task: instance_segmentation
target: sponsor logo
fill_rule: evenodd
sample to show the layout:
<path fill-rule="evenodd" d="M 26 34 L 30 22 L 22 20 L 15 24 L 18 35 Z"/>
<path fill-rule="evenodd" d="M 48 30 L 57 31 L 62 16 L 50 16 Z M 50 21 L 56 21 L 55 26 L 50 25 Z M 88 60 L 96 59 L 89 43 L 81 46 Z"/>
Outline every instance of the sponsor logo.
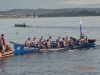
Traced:
<path fill-rule="evenodd" d="M 17 50 L 21 50 L 20 49 L 21 46 L 18 46 L 17 49 Z"/>
<path fill-rule="evenodd" d="M 37 49 L 39 48 L 31 47 L 24 47 L 23 50 L 32 50 Z"/>

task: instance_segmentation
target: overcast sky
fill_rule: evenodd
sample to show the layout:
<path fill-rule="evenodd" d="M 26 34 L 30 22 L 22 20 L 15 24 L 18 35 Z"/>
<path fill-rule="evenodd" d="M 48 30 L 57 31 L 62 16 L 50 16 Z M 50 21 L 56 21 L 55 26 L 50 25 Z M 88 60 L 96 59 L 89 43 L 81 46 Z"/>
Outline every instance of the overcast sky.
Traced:
<path fill-rule="evenodd" d="M 41 8 L 48 9 L 52 9 L 67 8 L 100 8 L 100 0 L 0 0 L 0 11 L 2 11 L 14 9 L 28 9 L 26 8 L 33 9 L 37 9 Z"/>

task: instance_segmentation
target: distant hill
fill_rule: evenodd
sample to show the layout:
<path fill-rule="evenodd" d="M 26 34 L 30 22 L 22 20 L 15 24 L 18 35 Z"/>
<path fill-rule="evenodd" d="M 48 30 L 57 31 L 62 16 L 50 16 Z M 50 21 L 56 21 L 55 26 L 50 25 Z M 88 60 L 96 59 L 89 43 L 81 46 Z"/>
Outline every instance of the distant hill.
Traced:
<path fill-rule="evenodd" d="M 100 8 L 64 8 L 62 9 L 15 9 L 4 11 L 0 11 L 0 18 L 28 18 L 43 17 L 68 17 L 83 16 L 100 16 Z"/>
<path fill-rule="evenodd" d="M 0 11 L 0 14 L 6 15 L 7 14 L 16 14 L 20 15 L 33 14 L 40 14 L 38 15 L 43 14 L 48 14 L 61 13 L 65 12 L 78 11 L 87 10 L 91 12 L 92 11 L 96 11 L 100 12 L 100 8 L 64 8 L 62 9 L 15 9 L 4 11 Z"/>
<path fill-rule="evenodd" d="M 91 11 L 85 10 L 77 11 L 73 10 L 75 11 L 69 11 L 58 13 L 46 14 L 41 14 L 37 16 L 40 17 L 70 17 L 83 16 L 100 16 L 100 12 L 96 11 Z"/>

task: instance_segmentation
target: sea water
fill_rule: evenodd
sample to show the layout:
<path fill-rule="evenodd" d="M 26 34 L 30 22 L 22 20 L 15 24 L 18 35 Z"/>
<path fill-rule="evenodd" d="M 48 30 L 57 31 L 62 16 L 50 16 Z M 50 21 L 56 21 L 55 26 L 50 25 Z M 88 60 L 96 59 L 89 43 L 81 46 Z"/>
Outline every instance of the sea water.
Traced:
<path fill-rule="evenodd" d="M 2 59 L 1 61 L 0 59 L 0 75 L 100 75 L 100 48 L 98 47 L 94 47 L 96 48 L 80 49 L 75 49 L 75 51 L 63 51 L 57 52 L 39 53 L 30 53 L 22 55 L 19 55 Z M 8 45 L 12 46 L 13 48 L 13 44 L 10 44 L 9 41 L 12 41 L 16 43 L 24 44 L 28 37 L 29 38 L 30 36 L 31 40 L 35 37 L 36 37 L 36 41 L 38 42 L 42 35 L 43 36 L 44 36 L 45 41 L 50 36 L 52 36 L 52 40 L 55 41 L 58 37 L 59 36 L 62 38 L 67 36 L 70 37 L 74 35 L 75 35 L 77 39 L 78 39 L 80 35 L 80 30 L 79 28 L 81 19 L 82 21 L 82 31 L 88 38 L 93 39 L 97 39 L 96 45 L 100 45 L 100 17 L 98 16 L 94 17 L 60 17 L 42 18 L 27 18 L 9 19 L 0 19 L 0 34 L 4 34 Z M 14 27 L 15 24 L 21 24 L 25 22 L 28 27 Z"/>

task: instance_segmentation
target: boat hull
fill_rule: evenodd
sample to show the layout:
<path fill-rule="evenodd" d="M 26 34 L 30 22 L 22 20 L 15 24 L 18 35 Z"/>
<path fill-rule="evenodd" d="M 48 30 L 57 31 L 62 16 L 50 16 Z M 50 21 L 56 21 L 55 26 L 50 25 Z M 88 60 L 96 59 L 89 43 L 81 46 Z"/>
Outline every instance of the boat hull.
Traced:
<path fill-rule="evenodd" d="M 80 48 L 84 48 L 95 47 L 95 42 L 87 44 L 85 44 L 79 45 L 82 47 Z"/>
<path fill-rule="evenodd" d="M 26 25 L 15 25 L 15 27 L 26 27 Z"/>
<path fill-rule="evenodd" d="M 50 52 L 57 51 L 70 50 L 82 48 L 88 48 L 95 47 L 95 42 L 88 44 L 84 44 L 75 46 L 71 46 L 60 48 L 54 48 L 42 49 L 35 47 L 28 47 L 23 45 L 15 44 L 14 45 L 14 50 L 15 48 L 14 54 L 20 54 L 34 52 Z"/>
<path fill-rule="evenodd" d="M 32 47 L 28 47 L 15 44 L 14 45 L 14 50 L 15 48 L 14 54 L 19 54 L 32 52 L 38 52 L 39 48 Z"/>

